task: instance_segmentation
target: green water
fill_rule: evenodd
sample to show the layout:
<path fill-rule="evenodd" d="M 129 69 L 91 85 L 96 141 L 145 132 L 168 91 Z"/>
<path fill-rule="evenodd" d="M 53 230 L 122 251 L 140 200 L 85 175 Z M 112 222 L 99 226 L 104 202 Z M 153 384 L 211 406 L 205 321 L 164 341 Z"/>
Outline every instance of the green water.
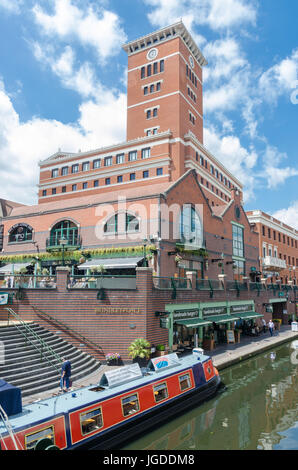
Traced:
<path fill-rule="evenodd" d="M 294 343 L 289 343 L 283 346 L 222 371 L 220 376 L 227 387 L 226 391 L 212 399 L 173 419 L 140 437 L 122 448 L 128 450 L 146 449 L 151 450 L 261 450 L 279 449 L 298 450 L 298 349 L 293 349 Z M 275 353 L 275 360 L 271 356 L 271 352 Z"/>

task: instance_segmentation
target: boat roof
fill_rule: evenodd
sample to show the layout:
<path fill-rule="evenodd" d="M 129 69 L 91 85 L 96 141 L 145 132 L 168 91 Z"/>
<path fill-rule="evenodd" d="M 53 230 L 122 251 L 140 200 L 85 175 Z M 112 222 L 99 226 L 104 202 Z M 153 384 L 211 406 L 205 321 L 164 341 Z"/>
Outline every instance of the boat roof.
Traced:
<path fill-rule="evenodd" d="M 9 420 L 13 430 L 35 424 L 51 418 L 58 415 L 76 410 L 76 409 L 91 405 L 99 401 L 102 401 L 127 392 L 132 389 L 142 386 L 154 381 L 158 381 L 170 375 L 172 375 L 191 367 L 198 363 L 202 363 L 211 358 L 202 354 L 190 354 L 179 359 L 175 354 L 178 360 L 175 365 L 171 365 L 160 370 L 147 370 L 146 376 L 142 374 L 137 378 L 112 387 L 106 387 L 100 391 L 93 391 L 92 388 L 96 388 L 99 384 L 82 388 L 45 399 L 34 402 L 24 406 L 22 412 L 16 415 L 10 416 Z M 4 425 L 0 421 L 0 433 L 6 432 Z M 119 370 L 123 369 L 123 367 L 119 367 Z M 163 356 L 160 359 L 167 357 Z"/>

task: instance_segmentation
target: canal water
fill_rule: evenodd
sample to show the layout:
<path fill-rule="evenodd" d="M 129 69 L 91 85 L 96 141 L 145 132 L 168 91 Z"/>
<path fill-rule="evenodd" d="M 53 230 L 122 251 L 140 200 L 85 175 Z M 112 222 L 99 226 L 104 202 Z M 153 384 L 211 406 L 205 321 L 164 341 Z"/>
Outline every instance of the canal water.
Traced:
<path fill-rule="evenodd" d="M 282 346 L 231 367 L 222 371 L 220 375 L 227 388 L 223 393 L 185 413 L 178 416 L 125 446 L 123 450 L 258 450 L 298 450 L 298 349 L 293 348 L 298 345 L 297 341 Z"/>

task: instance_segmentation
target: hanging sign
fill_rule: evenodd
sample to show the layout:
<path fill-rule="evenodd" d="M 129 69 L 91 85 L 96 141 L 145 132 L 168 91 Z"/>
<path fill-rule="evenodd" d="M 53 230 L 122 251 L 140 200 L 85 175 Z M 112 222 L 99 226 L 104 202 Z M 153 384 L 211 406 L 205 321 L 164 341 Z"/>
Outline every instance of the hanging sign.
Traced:
<path fill-rule="evenodd" d="M 227 314 L 227 307 L 223 306 L 224 307 L 219 307 L 203 308 L 203 315 L 206 317 L 210 316 L 215 315 Z"/>
<path fill-rule="evenodd" d="M 253 311 L 253 304 L 248 304 L 246 305 L 241 305 L 231 306 L 230 308 L 230 312 L 233 313 L 240 313 Z"/>

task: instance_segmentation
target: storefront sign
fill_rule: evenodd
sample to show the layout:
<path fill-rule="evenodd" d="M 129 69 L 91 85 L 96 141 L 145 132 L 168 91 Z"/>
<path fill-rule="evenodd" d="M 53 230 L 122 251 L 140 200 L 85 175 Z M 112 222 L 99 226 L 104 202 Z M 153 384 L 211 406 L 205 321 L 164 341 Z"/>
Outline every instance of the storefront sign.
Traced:
<path fill-rule="evenodd" d="M 168 317 L 161 317 L 160 320 L 160 328 L 169 329 L 170 327 L 170 318 Z"/>
<path fill-rule="evenodd" d="M 213 316 L 211 315 L 216 315 L 227 314 L 227 307 L 212 307 L 210 308 L 203 308 L 203 313 L 204 317 Z"/>
<path fill-rule="evenodd" d="M 235 339 L 234 332 L 233 330 L 228 330 L 226 331 L 227 337 L 227 342 L 230 343 L 235 343 Z"/>
<path fill-rule="evenodd" d="M 174 320 L 183 319 L 191 319 L 199 316 L 199 312 L 196 308 L 196 310 L 195 310 L 175 311 L 173 314 L 173 318 Z"/>
<path fill-rule="evenodd" d="M 230 308 L 230 312 L 233 313 L 240 313 L 253 311 L 253 304 L 248 304 L 246 305 L 241 305 L 231 306 Z"/>
<path fill-rule="evenodd" d="M 114 307 L 101 307 L 96 309 L 96 315 L 102 315 L 100 314 L 109 315 L 118 315 L 127 314 L 134 315 L 141 314 L 142 312 L 140 308 L 132 308 L 124 307 L 120 308 Z"/>

